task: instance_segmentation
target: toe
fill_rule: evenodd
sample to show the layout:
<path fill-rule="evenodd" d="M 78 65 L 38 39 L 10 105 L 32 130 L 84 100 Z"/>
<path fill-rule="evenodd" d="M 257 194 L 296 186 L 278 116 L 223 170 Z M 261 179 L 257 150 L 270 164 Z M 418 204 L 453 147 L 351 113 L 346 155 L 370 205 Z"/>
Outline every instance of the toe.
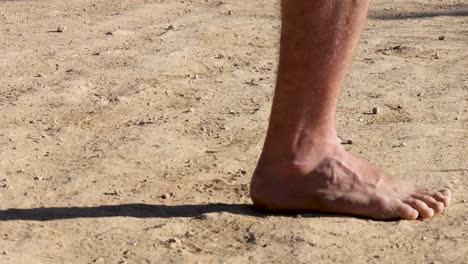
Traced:
<path fill-rule="evenodd" d="M 434 214 L 434 210 L 427 205 L 427 204 L 422 201 L 418 199 L 411 198 L 404 202 L 407 204 L 418 211 L 420 217 L 423 218 L 429 218 L 433 216 Z"/>
<path fill-rule="evenodd" d="M 433 209 L 435 213 L 440 213 L 444 208 L 444 203 L 437 200 L 429 195 L 421 194 L 416 194 L 412 197 L 422 201 L 432 209 Z"/>
<path fill-rule="evenodd" d="M 452 193 L 450 190 L 451 189 L 444 189 L 439 192 L 445 197 L 445 201 L 444 203 L 445 207 L 448 207 L 450 205 Z"/>
<path fill-rule="evenodd" d="M 448 189 L 443 189 L 443 190 L 436 192 L 432 192 L 426 193 L 426 195 L 430 196 L 439 202 L 442 202 L 444 205 L 444 207 L 448 207 L 450 203 L 451 199 L 451 191 Z"/>
<path fill-rule="evenodd" d="M 397 207 L 396 210 L 397 215 L 401 218 L 403 219 L 410 220 L 415 220 L 417 219 L 419 214 L 418 211 L 409 205 L 401 202 Z"/>

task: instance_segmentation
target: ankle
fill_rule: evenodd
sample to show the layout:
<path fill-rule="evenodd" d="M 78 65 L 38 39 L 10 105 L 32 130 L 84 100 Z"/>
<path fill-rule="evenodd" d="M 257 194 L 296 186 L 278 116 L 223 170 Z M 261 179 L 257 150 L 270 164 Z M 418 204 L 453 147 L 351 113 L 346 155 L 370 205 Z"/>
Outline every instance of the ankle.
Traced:
<path fill-rule="evenodd" d="M 336 138 L 330 139 L 323 138 L 322 140 L 307 141 L 307 144 L 298 144 L 294 147 L 290 148 L 284 148 L 280 149 L 276 146 L 272 148 L 265 146 L 258 163 L 255 173 L 261 175 L 281 174 L 286 176 L 299 175 L 304 175 L 308 173 L 319 164 L 322 160 L 341 147 Z"/>

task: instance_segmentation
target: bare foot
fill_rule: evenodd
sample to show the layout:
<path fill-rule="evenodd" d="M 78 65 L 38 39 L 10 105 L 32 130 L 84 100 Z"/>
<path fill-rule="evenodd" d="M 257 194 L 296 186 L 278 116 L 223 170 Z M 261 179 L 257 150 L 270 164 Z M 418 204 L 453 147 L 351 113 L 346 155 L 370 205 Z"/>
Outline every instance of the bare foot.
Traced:
<path fill-rule="evenodd" d="M 317 211 L 358 215 L 378 219 L 395 219 L 399 218 L 406 219 L 429 218 L 440 212 L 450 204 L 451 192 L 447 189 L 439 191 L 418 191 L 410 184 L 388 176 L 364 161 L 355 157 L 344 150 L 342 146 L 337 144 L 315 153 L 323 153 L 312 158 L 316 160 L 307 164 L 294 165 L 283 163 L 271 163 L 257 167 L 251 183 L 251 196 L 255 206 L 260 209 L 271 211 Z"/>

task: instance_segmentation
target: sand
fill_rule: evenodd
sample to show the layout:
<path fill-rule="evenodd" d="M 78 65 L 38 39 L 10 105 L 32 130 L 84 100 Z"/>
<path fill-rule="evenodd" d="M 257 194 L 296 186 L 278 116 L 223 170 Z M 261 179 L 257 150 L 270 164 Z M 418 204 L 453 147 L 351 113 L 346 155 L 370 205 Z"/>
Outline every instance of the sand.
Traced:
<path fill-rule="evenodd" d="M 278 1 L 102 0 L 38 0 L 34 1 L 0 1 L 0 263 L 468 263 L 467 159 L 468 155 L 468 5 L 466 1 L 401 1 L 377 0 L 372 3 L 370 13 L 355 59 L 344 86 L 338 113 L 339 136 L 353 142 L 345 147 L 392 174 L 425 187 L 450 187 L 454 193 L 453 204 L 443 214 L 424 221 L 380 221 L 328 214 L 266 215 L 252 210 L 248 191 L 250 178 L 261 149 L 268 120 L 276 73 L 280 22 Z"/>

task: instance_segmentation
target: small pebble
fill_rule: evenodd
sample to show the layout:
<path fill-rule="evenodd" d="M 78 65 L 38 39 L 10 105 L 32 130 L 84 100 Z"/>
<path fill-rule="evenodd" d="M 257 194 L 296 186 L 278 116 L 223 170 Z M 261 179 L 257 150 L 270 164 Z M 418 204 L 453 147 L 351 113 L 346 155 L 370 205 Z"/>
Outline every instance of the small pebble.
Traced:
<path fill-rule="evenodd" d="M 166 199 L 170 197 L 170 194 L 165 194 L 161 195 L 162 200 L 163 199 Z"/>
<path fill-rule="evenodd" d="M 66 32 L 67 28 L 66 26 L 61 26 L 63 25 L 59 26 L 58 25 L 57 32 L 62 33 Z"/>
<path fill-rule="evenodd" d="M 138 241 L 128 241 L 127 244 L 133 246 L 137 246 L 138 245 Z"/>
<path fill-rule="evenodd" d="M 434 58 L 436 59 L 440 59 L 440 54 L 439 53 L 435 53 Z"/>
<path fill-rule="evenodd" d="M 94 258 L 93 263 L 105 263 L 105 262 L 104 258 L 100 257 L 99 257 L 95 259 Z"/>
<path fill-rule="evenodd" d="M 9 252 L 6 250 L 5 249 L 2 253 L 3 255 L 7 255 Z"/>
<path fill-rule="evenodd" d="M 233 15 L 235 13 L 231 10 L 229 10 L 228 13 L 228 15 Z"/>
<path fill-rule="evenodd" d="M 441 40 L 445 40 L 445 36 L 439 36 L 438 39 Z"/>
<path fill-rule="evenodd" d="M 181 244 L 181 241 L 177 238 L 171 238 L 167 240 L 168 243 L 172 243 Z"/>
<path fill-rule="evenodd" d="M 247 237 L 246 238 L 246 242 L 249 243 L 256 243 L 257 240 L 255 234 L 251 232 L 249 232 Z"/>
<path fill-rule="evenodd" d="M 36 77 L 43 77 L 43 74 L 41 73 L 37 73 Z"/>
<path fill-rule="evenodd" d="M 166 241 L 167 242 L 169 247 L 173 249 L 175 249 L 177 246 L 182 244 L 182 243 L 179 239 L 175 238 L 171 238 Z"/>
<path fill-rule="evenodd" d="M 372 112 L 373 114 L 377 114 L 380 113 L 380 108 L 376 107 L 374 107 L 373 109 L 372 107 Z"/>
<path fill-rule="evenodd" d="M 460 120 L 460 117 L 457 116 L 456 118 L 455 116 L 455 120 Z"/>
<path fill-rule="evenodd" d="M 296 242 L 305 242 L 306 241 L 303 237 L 296 235 L 294 237 L 293 235 L 293 240 Z"/>

